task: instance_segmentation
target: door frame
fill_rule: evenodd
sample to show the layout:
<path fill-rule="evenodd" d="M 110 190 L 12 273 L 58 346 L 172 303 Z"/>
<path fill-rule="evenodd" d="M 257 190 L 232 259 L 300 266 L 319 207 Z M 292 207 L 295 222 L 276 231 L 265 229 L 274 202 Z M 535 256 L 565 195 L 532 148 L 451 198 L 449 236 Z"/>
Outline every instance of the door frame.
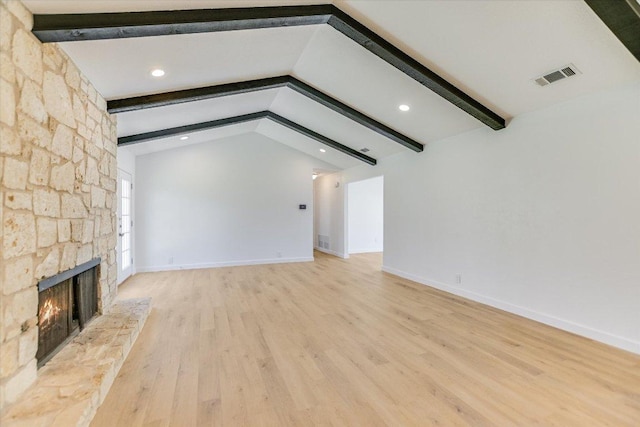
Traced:
<path fill-rule="evenodd" d="M 134 201 L 134 192 L 132 174 L 121 169 L 118 169 L 117 188 L 117 243 L 116 254 L 117 274 L 117 284 L 119 285 L 134 273 L 134 225 L 133 221 L 134 213 L 133 209 Z M 130 221 L 129 245 L 131 257 L 131 261 L 127 268 L 122 268 L 122 218 L 122 187 L 123 179 L 125 179 L 130 183 L 129 212 Z"/>

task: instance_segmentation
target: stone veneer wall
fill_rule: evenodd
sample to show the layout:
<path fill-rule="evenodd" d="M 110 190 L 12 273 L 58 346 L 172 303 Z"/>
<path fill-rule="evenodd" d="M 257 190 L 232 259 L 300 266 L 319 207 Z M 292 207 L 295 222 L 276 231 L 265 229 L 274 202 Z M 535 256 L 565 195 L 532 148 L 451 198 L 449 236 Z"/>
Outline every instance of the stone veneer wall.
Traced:
<path fill-rule="evenodd" d="M 42 44 L 31 34 L 32 16 L 19 0 L 0 0 L 0 219 L 2 223 L 0 269 L 0 409 L 11 403 L 36 379 L 38 281 L 74 267 L 95 257 L 101 257 L 99 290 L 100 310 L 108 308 L 116 293 L 116 127 L 115 118 L 106 113 L 106 102 L 61 49 L 55 44 Z"/>

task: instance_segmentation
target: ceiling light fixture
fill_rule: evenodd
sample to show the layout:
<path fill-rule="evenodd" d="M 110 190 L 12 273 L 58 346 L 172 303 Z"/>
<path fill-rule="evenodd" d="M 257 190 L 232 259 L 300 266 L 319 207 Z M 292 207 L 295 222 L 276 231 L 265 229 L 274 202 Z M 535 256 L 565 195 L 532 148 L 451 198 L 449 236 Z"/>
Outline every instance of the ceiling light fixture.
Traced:
<path fill-rule="evenodd" d="M 326 152 L 326 150 L 322 148 L 318 150 L 321 152 L 324 153 Z"/>
<path fill-rule="evenodd" d="M 189 136 L 183 136 L 179 139 L 181 140 L 185 140 L 189 139 Z"/>
<path fill-rule="evenodd" d="M 155 69 L 151 71 L 151 75 L 155 77 L 161 77 L 165 75 L 165 71 L 161 69 Z"/>
<path fill-rule="evenodd" d="M 314 180 L 319 176 L 317 175 L 319 174 L 315 173 L 313 174 L 312 175 L 312 179 Z"/>
<path fill-rule="evenodd" d="M 406 112 L 410 110 L 410 108 L 409 106 L 405 104 L 402 104 L 398 106 L 398 109 L 401 111 Z"/>

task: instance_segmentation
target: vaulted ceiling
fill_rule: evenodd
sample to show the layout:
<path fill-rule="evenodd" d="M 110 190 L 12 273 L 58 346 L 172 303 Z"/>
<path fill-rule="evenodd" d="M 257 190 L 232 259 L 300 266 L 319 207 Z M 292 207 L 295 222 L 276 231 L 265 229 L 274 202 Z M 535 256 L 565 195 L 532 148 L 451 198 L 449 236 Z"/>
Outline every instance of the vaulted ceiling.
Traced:
<path fill-rule="evenodd" d="M 408 149 L 420 153 L 420 145 L 479 128 L 499 133 L 501 117 L 507 123 L 518 115 L 640 78 L 640 64 L 584 1 L 334 1 L 337 13 L 351 18 L 382 39 L 349 37 L 349 31 L 332 22 L 282 26 L 172 35 L 172 30 L 188 31 L 188 26 L 163 28 L 150 36 L 60 42 L 61 46 L 118 113 L 118 133 L 123 141 L 147 141 L 128 146 L 136 155 L 201 142 L 254 131 L 341 168 L 359 165 L 365 156 L 376 160 Z M 131 1 L 89 1 L 25 0 L 25 4 L 36 14 L 94 13 L 202 9 L 287 5 L 311 5 L 316 1 L 229 1 L 207 0 Z M 444 97 L 429 89 L 419 76 L 385 57 L 384 48 L 393 53 L 396 47 L 412 70 L 426 67 L 455 87 Z M 581 73 L 556 84 L 540 87 L 533 79 L 571 63 Z M 98 38 L 106 36 L 88 28 L 67 32 L 67 39 Z M 289 83 L 280 85 L 258 84 L 250 90 L 238 83 L 280 77 Z M 163 77 L 152 77 L 150 72 L 158 67 L 166 71 Z M 232 118 L 260 112 L 249 121 Z M 410 105 L 409 112 L 398 111 L 399 104 Z M 196 131 L 188 125 L 211 123 Z M 175 129 L 159 139 L 157 131 Z M 157 97 L 131 98 L 160 93 Z M 197 15 L 214 16 L 204 10 Z M 161 16 L 179 17 L 180 12 Z M 353 157 L 366 147 L 366 154 Z M 125 137 L 143 134 L 137 140 Z M 187 142 L 179 139 L 188 133 Z"/>

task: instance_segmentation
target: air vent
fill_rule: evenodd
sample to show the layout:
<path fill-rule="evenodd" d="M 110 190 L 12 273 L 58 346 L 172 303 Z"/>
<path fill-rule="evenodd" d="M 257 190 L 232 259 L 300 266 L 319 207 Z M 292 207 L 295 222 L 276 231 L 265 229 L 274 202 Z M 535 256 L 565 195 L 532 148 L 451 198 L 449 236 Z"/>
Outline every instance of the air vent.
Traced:
<path fill-rule="evenodd" d="M 550 84 L 564 79 L 570 77 L 580 74 L 580 71 L 572 64 L 570 64 L 557 70 L 552 71 L 533 80 L 540 86 L 545 86 Z"/>
<path fill-rule="evenodd" d="M 364 153 L 366 153 L 370 151 L 371 150 L 365 147 L 360 150 L 360 151 Z"/>

